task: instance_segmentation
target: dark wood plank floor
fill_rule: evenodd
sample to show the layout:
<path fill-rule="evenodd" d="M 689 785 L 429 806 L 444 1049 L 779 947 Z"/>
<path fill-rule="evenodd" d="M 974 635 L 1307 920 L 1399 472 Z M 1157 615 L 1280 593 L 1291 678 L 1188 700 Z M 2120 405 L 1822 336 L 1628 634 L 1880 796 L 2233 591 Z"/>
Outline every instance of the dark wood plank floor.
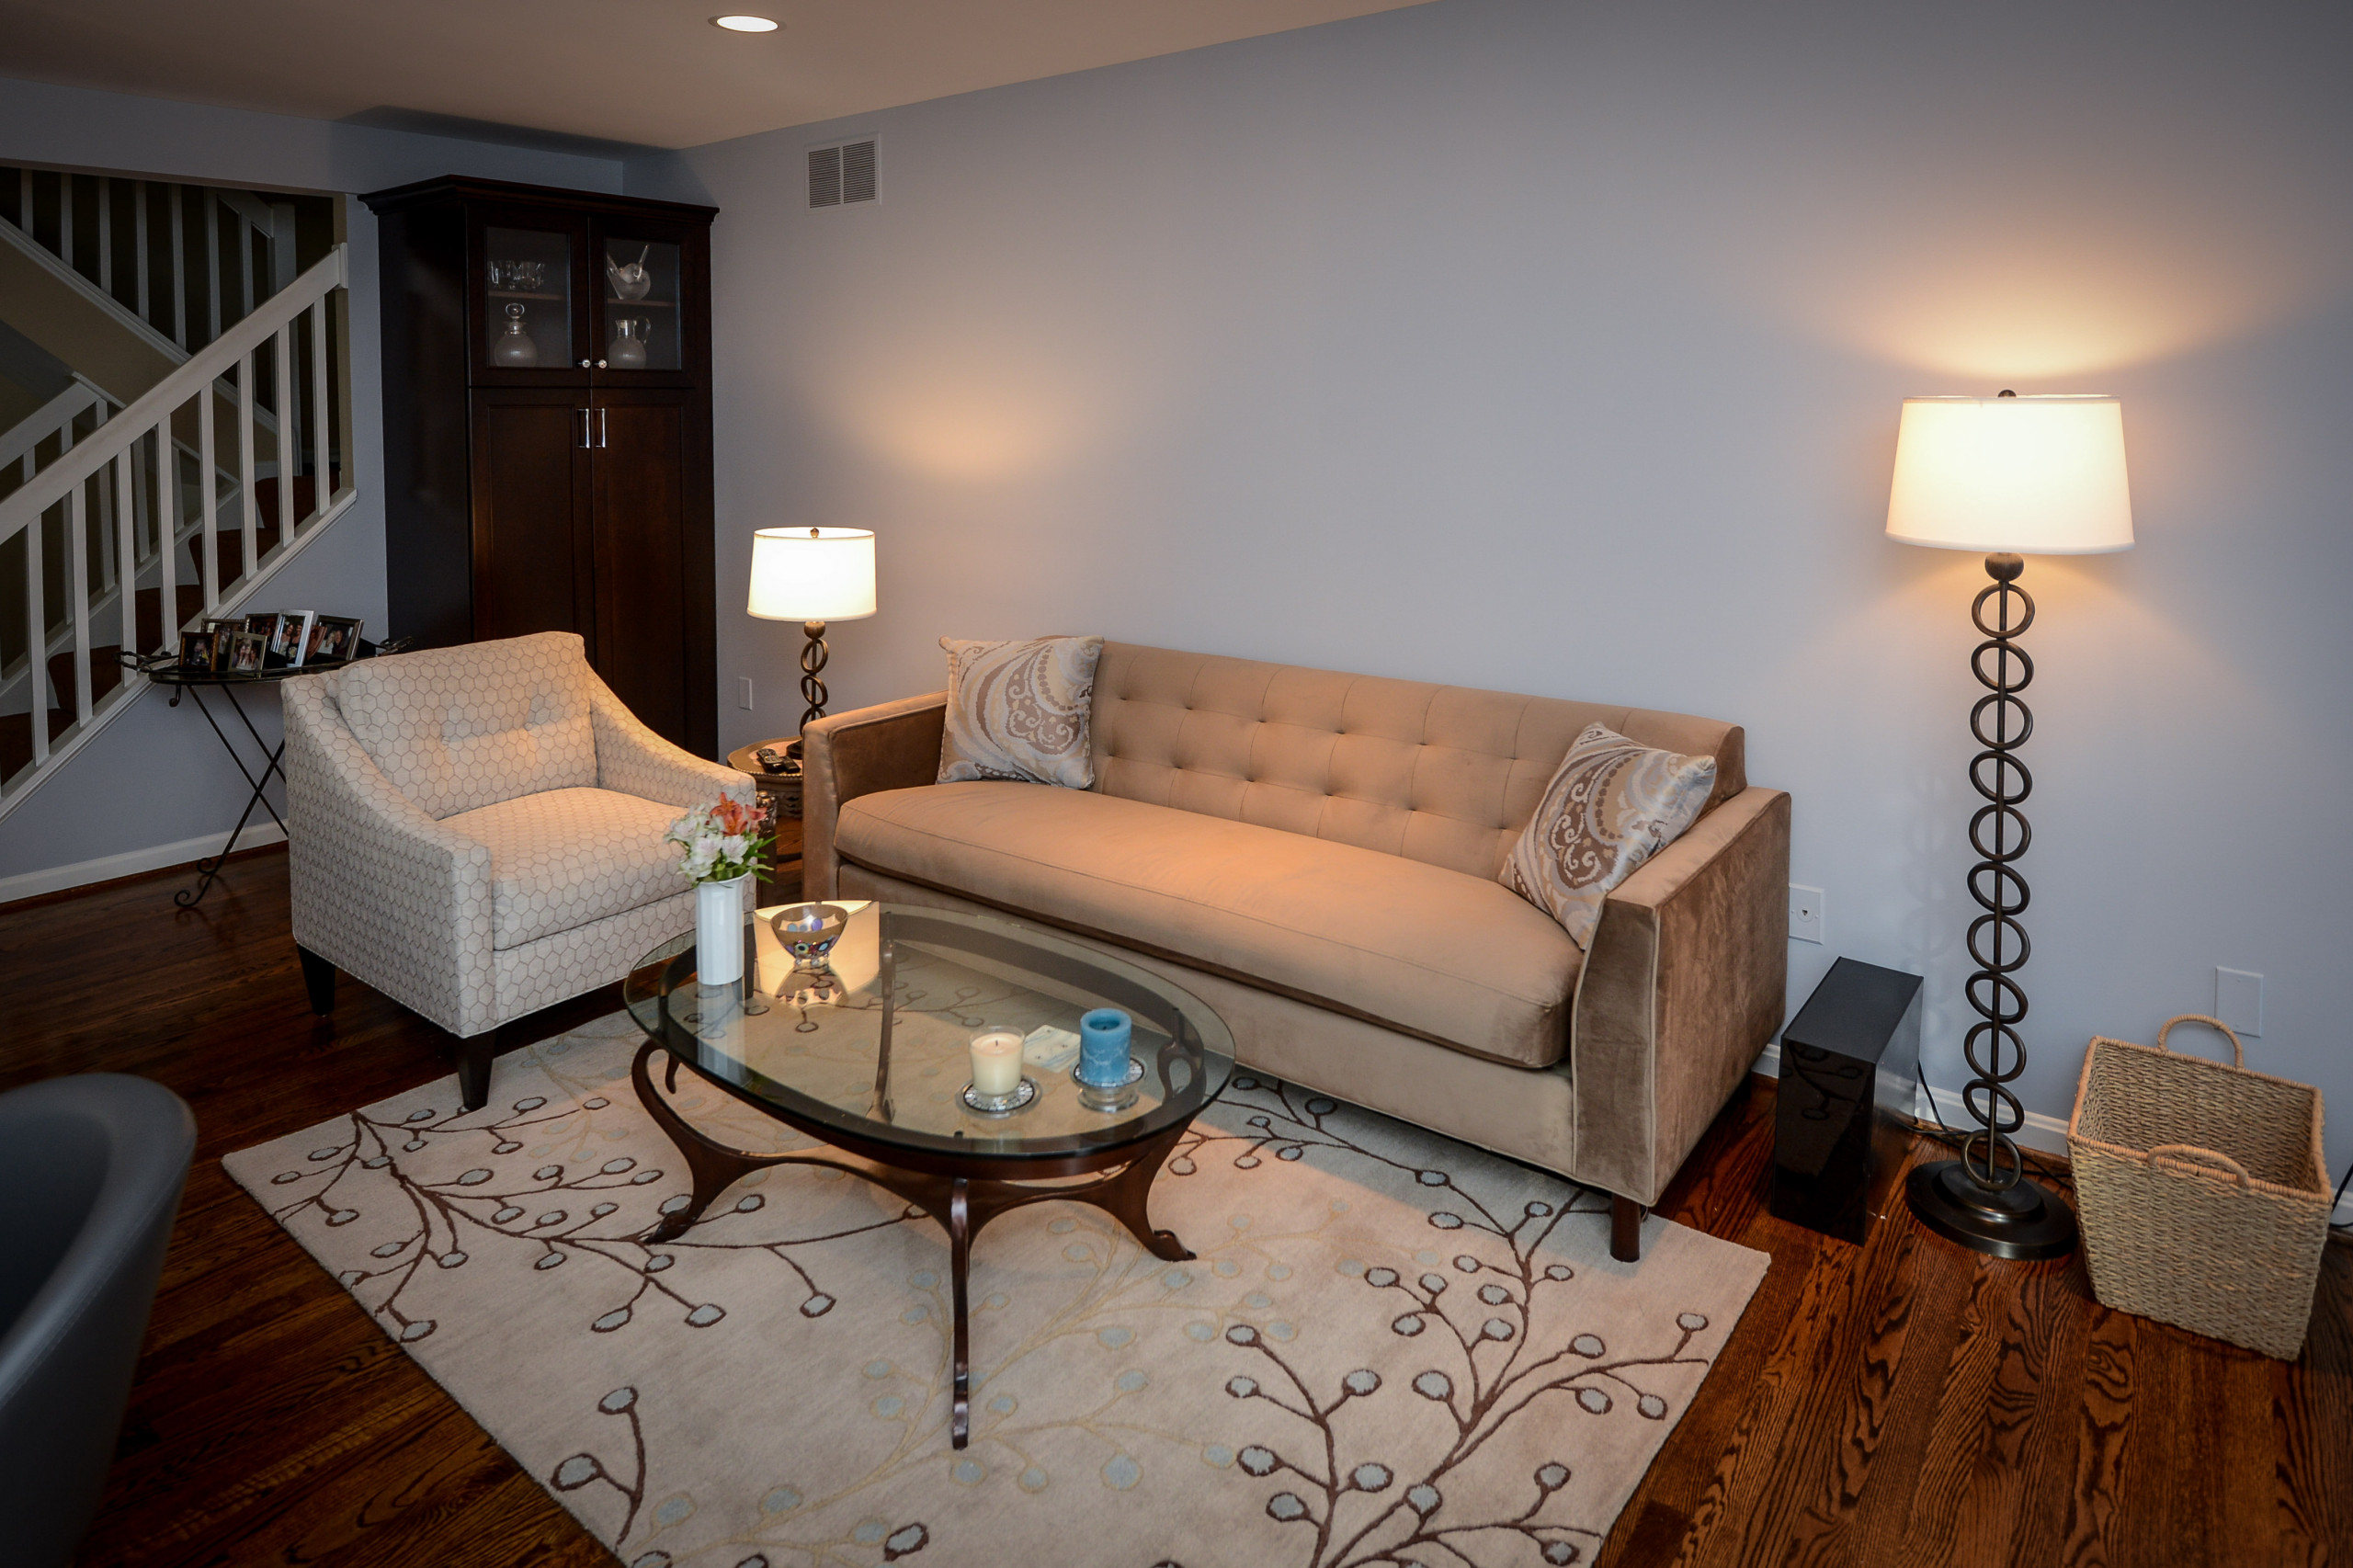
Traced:
<path fill-rule="evenodd" d="M 2353 1562 L 2353 1246 L 2330 1245 L 2308 1349 L 2292 1368 L 2097 1306 L 2079 1258 L 2051 1266 L 1996 1264 L 1964 1254 L 1896 1216 L 1859 1249 L 1775 1221 L 1764 1211 L 1773 1088 L 1761 1079 L 1721 1117 L 1663 1207 L 1673 1218 L 1771 1254 L 1768 1278 L 1697 1401 L 1630 1503 L 1601 1564 L 2254 1564 Z M 290 940 L 282 851 L 238 860 L 198 912 L 175 913 L 168 897 L 186 874 L 161 874 L 0 909 L 0 1087 L 71 1071 L 133 1071 L 169 1084 L 195 1108 L 200 1141 L 103 1514 L 83 1553 L 86 1564 L 608 1564 L 613 1562 L 222 1175 L 218 1156 L 449 1071 L 438 1033 L 348 979 L 332 1021 L 312 1017 Z M 614 1005 L 602 994 L 541 1015 L 532 1032 L 553 1033 Z"/>

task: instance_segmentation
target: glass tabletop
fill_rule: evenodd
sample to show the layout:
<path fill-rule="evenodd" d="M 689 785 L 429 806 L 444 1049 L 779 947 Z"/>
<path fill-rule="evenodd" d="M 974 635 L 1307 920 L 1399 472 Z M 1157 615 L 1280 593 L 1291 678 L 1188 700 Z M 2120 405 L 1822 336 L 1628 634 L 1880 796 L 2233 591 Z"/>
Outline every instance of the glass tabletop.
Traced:
<path fill-rule="evenodd" d="M 1222 1092 L 1233 1068 L 1232 1035 L 1214 1011 L 1192 994 L 1141 968 L 1010 918 L 838 899 L 851 915 L 824 971 L 797 971 L 763 910 L 747 925 L 744 980 L 719 986 L 699 982 L 692 930 L 663 943 L 641 959 L 623 986 L 628 1009 L 648 1036 L 734 1093 L 822 1137 L 828 1129 L 911 1150 L 1022 1160 L 1091 1153 L 1149 1138 L 1189 1119 Z M 1108 1006 L 1131 1016 L 1135 1101 L 1109 1111 L 1087 1108 L 1072 1075 L 1081 1014 Z M 989 1115 L 964 1104 L 972 1037 L 995 1029 L 1028 1036 L 1023 1072 L 1038 1091 L 1020 1109 Z M 1063 1048 L 1053 1030 L 1068 1033 L 1070 1063 L 1053 1060 Z"/>

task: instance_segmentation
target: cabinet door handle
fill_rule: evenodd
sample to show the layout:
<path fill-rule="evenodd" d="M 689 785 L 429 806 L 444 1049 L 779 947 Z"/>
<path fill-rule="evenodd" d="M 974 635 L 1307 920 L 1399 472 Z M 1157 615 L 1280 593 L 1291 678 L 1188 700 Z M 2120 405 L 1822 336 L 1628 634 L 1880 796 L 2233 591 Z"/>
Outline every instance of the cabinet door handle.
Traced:
<path fill-rule="evenodd" d="M 599 369 L 603 369 L 607 368 L 607 361 L 601 358 L 596 361 L 596 368 Z"/>
<path fill-rule="evenodd" d="M 600 406 L 597 410 L 597 446 L 601 449 L 608 446 L 607 434 L 607 410 Z"/>
<path fill-rule="evenodd" d="M 589 419 L 590 412 L 588 408 L 584 407 L 576 410 L 581 419 L 580 447 L 585 449 L 591 447 Z"/>
<path fill-rule="evenodd" d="M 590 367 L 591 363 L 589 359 L 584 358 L 578 361 L 578 368 L 586 369 Z"/>

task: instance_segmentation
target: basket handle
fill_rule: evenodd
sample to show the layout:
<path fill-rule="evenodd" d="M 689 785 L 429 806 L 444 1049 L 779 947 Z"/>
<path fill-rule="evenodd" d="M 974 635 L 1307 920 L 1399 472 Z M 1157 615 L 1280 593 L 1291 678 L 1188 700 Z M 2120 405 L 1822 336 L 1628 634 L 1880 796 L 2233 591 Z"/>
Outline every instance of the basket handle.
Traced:
<path fill-rule="evenodd" d="M 2228 1038 L 2233 1045 L 2234 1055 L 2234 1065 L 2243 1069 L 2245 1064 L 2244 1047 L 2239 1038 L 2231 1028 L 2217 1018 L 2202 1015 L 2178 1015 L 2167 1020 L 2161 1028 L 2157 1040 L 2157 1050 L 2166 1051 L 2166 1037 L 2176 1025 L 2186 1021 L 2208 1025 Z"/>
<path fill-rule="evenodd" d="M 2243 1191 L 2251 1187 L 2251 1178 L 2244 1166 L 2231 1157 L 2217 1151 L 2198 1146 L 2180 1144 L 2166 1144 L 2154 1146 L 2147 1153 L 2153 1165 L 2162 1156 L 2171 1155 L 2178 1162 L 2195 1166 L 2201 1162 L 2211 1162 L 2235 1176 Z"/>

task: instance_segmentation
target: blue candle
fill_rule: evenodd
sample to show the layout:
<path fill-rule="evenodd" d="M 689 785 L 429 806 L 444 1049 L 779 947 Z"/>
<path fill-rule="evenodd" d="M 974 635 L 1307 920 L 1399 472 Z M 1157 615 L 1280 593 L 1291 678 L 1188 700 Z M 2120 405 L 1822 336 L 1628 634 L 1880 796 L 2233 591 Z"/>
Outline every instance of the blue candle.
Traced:
<path fill-rule="evenodd" d="M 1130 1066 L 1130 1045 L 1132 1025 L 1129 1015 L 1118 1009 L 1105 1008 L 1087 1012 L 1081 1018 L 1081 1057 L 1077 1075 L 1082 1082 L 1099 1086 L 1118 1085 L 1125 1081 Z"/>

